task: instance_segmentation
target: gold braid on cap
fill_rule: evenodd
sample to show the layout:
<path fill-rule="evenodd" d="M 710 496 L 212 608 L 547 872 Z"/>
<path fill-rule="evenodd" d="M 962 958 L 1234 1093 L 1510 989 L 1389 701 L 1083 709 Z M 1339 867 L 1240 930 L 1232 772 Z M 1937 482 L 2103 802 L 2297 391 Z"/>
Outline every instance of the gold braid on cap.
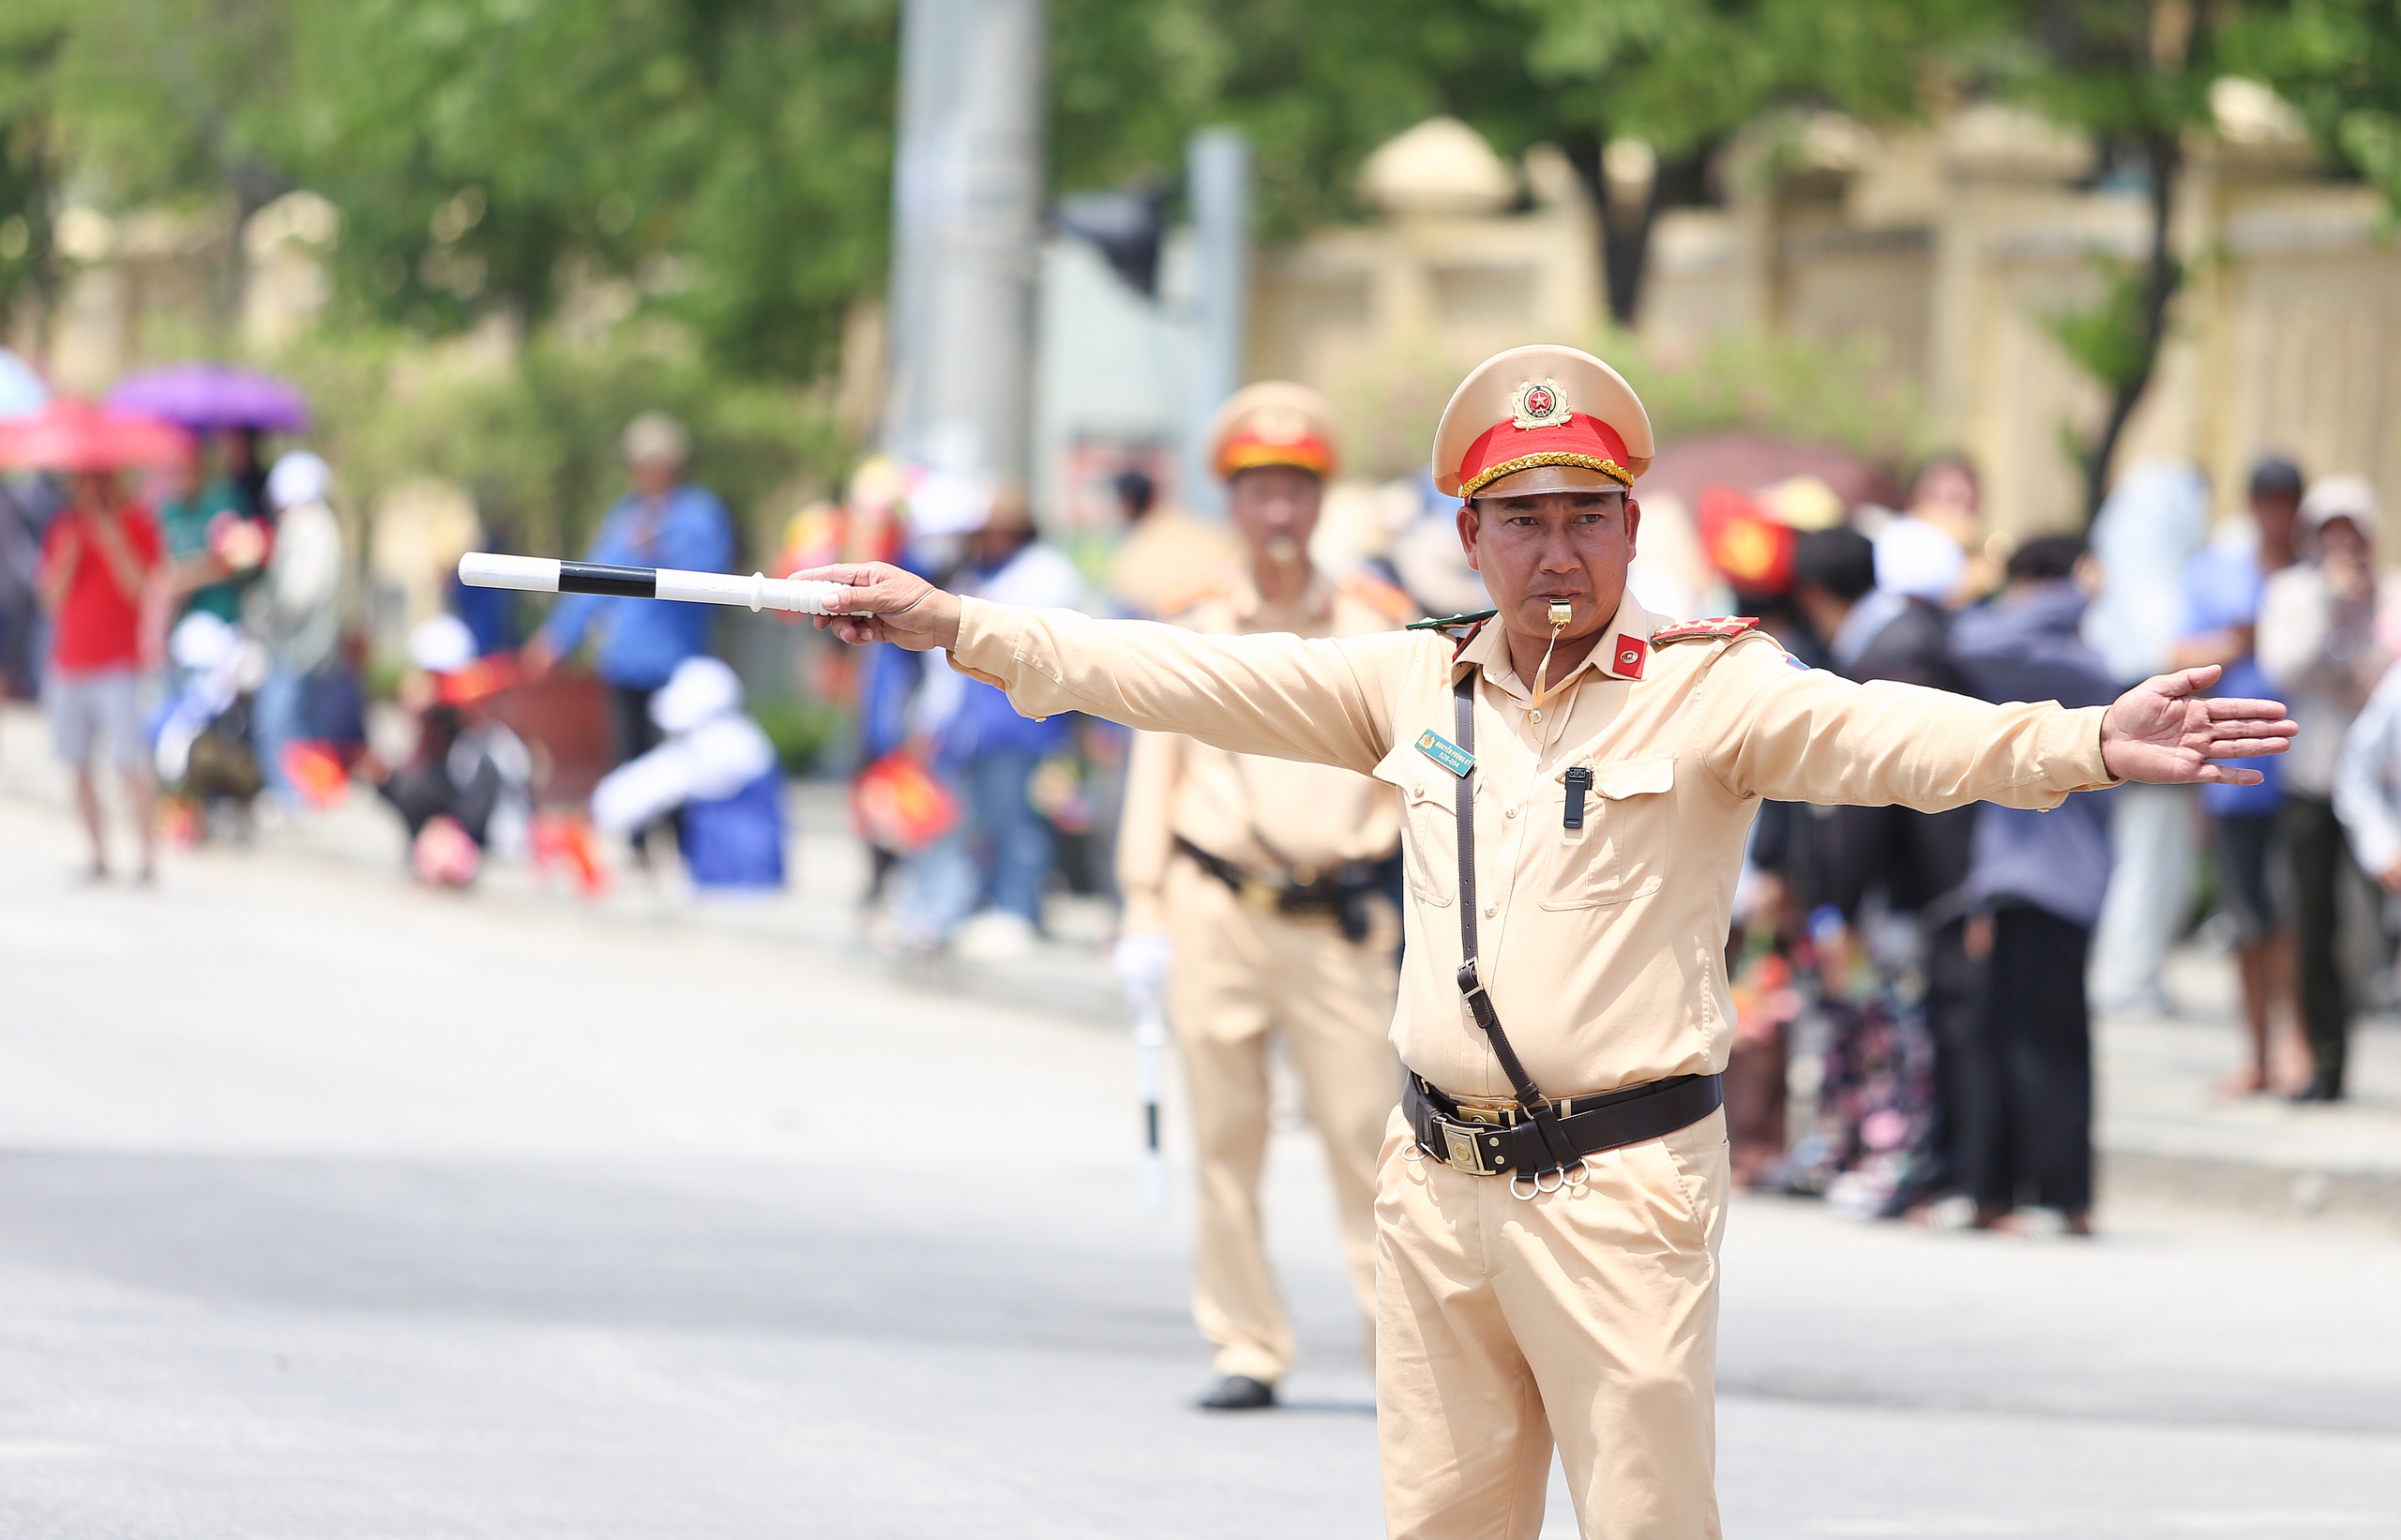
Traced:
<path fill-rule="evenodd" d="M 1578 452 L 1551 451 L 1518 457 L 1487 467 L 1472 479 L 1463 483 L 1457 495 L 1463 500 L 1472 498 L 1483 488 L 1503 477 L 1527 470 L 1548 466 L 1573 466 L 1599 472 L 1616 480 L 1629 490 L 1634 476 L 1611 460 Z"/>

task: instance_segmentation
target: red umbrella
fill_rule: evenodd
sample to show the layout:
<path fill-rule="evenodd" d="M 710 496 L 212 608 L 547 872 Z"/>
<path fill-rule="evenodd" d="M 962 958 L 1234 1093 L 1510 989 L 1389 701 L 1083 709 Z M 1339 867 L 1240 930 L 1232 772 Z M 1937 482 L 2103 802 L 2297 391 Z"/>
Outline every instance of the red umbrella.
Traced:
<path fill-rule="evenodd" d="M 157 418 L 105 409 L 81 400 L 60 396 L 31 415 L 0 421 L 0 467 L 64 472 L 111 471 L 144 464 L 172 463 L 189 458 L 194 447 L 186 430 Z"/>
<path fill-rule="evenodd" d="M 1742 493 L 1751 494 L 1794 476 L 1810 475 L 1829 484 L 1848 508 L 1867 501 L 1900 507 L 1903 492 L 1883 467 L 1846 449 L 1823 444 L 1802 444 L 1747 432 L 1726 432 L 1684 439 L 1663 448 L 1644 475 L 1637 493 L 1673 492 L 1689 507 L 1697 507 L 1707 486 L 1713 483 Z"/>

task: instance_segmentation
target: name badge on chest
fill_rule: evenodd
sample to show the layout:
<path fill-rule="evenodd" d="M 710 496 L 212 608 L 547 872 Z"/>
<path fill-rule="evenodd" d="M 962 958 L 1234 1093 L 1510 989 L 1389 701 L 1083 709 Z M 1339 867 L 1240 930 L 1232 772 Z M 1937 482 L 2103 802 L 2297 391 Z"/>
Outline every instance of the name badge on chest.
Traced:
<path fill-rule="evenodd" d="M 1466 777 L 1474 767 L 1474 757 L 1457 745 L 1431 729 L 1422 732 L 1415 743 L 1415 748 L 1457 777 Z"/>

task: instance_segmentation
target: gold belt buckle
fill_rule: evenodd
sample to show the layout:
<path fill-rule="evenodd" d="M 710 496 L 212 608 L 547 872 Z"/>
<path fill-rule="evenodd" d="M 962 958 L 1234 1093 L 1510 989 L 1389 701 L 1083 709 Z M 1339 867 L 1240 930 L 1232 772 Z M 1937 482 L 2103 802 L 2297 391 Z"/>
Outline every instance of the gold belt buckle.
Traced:
<path fill-rule="evenodd" d="M 1491 1174 L 1483 1163 L 1480 1145 L 1475 1136 L 1470 1131 L 1445 1123 L 1442 1129 L 1450 1166 L 1474 1174 Z"/>
<path fill-rule="evenodd" d="M 1239 898 L 1243 906 L 1257 913 L 1272 913 L 1277 910 L 1281 891 L 1276 885 L 1246 875 L 1242 882 Z"/>

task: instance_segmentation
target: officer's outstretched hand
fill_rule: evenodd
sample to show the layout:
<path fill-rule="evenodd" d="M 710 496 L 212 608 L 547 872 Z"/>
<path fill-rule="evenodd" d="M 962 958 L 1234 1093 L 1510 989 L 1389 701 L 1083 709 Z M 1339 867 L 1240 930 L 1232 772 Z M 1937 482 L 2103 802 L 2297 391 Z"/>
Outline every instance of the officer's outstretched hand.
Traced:
<path fill-rule="evenodd" d="M 2259 772 L 2215 762 L 2285 752 L 2299 730 L 2280 702 L 2200 696 L 2223 672 L 2214 665 L 2155 676 L 2126 692 L 2108 707 L 2102 721 L 2101 745 L 2105 767 L 2115 777 L 2139 782 L 2256 784 L 2264 779 Z"/>
<path fill-rule="evenodd" d="M 790 574 L 793 578 L 838 582 L 854 590 L 844 608 L 863 613 L 815 617 L 815 626 L 852 644 L 885 640 L 911 650 L 955 647 L 960 614 L 960 598 L 898 566 L 883 563 L 836 565 Z"/>

